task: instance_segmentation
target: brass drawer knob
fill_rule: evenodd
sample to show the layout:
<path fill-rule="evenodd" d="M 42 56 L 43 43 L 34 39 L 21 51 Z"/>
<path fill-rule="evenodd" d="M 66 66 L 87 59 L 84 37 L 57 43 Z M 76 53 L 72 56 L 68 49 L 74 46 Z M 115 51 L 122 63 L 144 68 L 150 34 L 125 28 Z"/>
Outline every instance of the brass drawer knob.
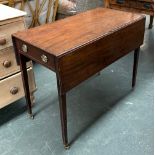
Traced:
<path fill-rule="evenodd" d="M 119 4 L 124 4 L 125 2 L 125 0 L 117 0 L 116 2 Z"/>
<path fill-rule="evenodd" d="M 6 39 L 4 38 L 0 38 L 0 45 L 5 45 L 6 43 Z"/>
<path fill-rule="evenodd" d="M 3 63 L 3 65 L 5 68 L 9 68 L 11 65 L 11 61 L 7 60 L 6 59 Z"/>
<path fill-rule="evenodd" d="M 48 61 L 48 60 L 47 56 L 43 54 L 41 57 L 42 61 L 45 63 L 49 62 Z"/>
<path fill-rule="evenodd" d="M 151 4 L 149 3 L 144 3 L 144 8 L 149 9 L 151 8 Z"/>
<path fill-rule="evenodd" d="M 22 51 L 26 53 L 28 52 L 28 50 L 27 45 L 23 44 L 22 47 Z"/>
<path fill-rule="evenodd" d="M 18 87 L 13 87 L 10 89 L 10 93 L 13 95 L 17 94 L 18 92 Z"/>

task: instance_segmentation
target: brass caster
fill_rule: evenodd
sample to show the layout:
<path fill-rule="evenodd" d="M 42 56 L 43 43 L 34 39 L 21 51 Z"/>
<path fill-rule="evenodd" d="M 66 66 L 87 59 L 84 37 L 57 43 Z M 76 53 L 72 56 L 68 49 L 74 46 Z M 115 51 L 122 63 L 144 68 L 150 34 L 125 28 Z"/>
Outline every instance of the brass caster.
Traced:
<path fill-rule="evenodd" d="M 32 121 L 34 119 L 34 115 L 33 114 L 29 114 L 29 117 Z"/>
<path fill-rule="evenodd" d="M 135 85 L 132 85 L 132 90 L 136 89 L 135 88 Z"/>
<path fill-rule="evenodd" d="M 101 72 L 98 72 L 97 75 L 100 76 L 101 74 Z"/>
<path fill-rule="evenodd" d="M 67 150 L 71 147 L 67 144 L 68 145 L 64 145 L 64 148 Z"/>
<path fill-rule="evenodd" d="M 152 29 L 153 25 L 149 25 L 149 29 Z"/>

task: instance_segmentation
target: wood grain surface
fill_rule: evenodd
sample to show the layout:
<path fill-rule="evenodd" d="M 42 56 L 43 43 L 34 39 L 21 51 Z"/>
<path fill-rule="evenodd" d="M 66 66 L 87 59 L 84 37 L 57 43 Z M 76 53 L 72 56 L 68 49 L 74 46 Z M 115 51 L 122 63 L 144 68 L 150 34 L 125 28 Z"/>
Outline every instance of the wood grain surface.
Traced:
<path fill-rule="evenodd" d="M 128 25 L 132 24 L 137 21 L 143 18 L 144 18 L 144 16 L 139 14 L 122 12 L 122 11 L 111 10 L 111 9 L 98 8 L 93 10 L 92 10 L 64 19 L 51 24 L 47 24 L 39 27 L 34 28 L 14 34 L 15 37 L 20 39 L 28 44 L 30 44 L 51 54 L 57 57 L 57 56 L 61 56 L 66 53 L 81 47 L 82 46 L 86 44 L 89 44 L 95 40 L 102 38 L 115 31 L 117 31 Z"/>
<path fill-rule="evenodd" d="M 111 34 L 106 37 L 92 43 L 91 45 L 87 45 L 82 48 L 78 49 L 78 50 L 60 58 L 59 61 L 59 70 L 62 83 L 61 84 L 65 93 L 67 91 L 69 90 L 88 78 L 89 77 L 98 72 L 118 59 L 127 54 L 133 50 L 139 47 L 143 44 L 145 25 L 145 20 L 140 20 L 140 21 L 133 24 L 123 29 Z"/>

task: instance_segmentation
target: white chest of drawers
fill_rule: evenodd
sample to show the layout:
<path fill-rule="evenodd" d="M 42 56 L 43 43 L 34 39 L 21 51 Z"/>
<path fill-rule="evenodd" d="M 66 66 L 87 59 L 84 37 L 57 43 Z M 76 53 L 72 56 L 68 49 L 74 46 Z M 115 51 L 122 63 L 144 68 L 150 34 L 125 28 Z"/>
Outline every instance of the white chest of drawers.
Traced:
<path fill-rule="evenodd" d="M 16 62 L 11 37 L 12 34 L 18 31 L 25 29 L 24 17 L 26 14 L 25 12 L 14 9 L 0 4 L 0 109 L 25 96 L 24 93 L 20 69 Z M 27 65 L 28 72 L 30 84 L 31 99 L 32 99 L 34 103 L 34 99 L 33 94 L 36 89 L 33 70 L 32 62 L 29 62 Z"/>

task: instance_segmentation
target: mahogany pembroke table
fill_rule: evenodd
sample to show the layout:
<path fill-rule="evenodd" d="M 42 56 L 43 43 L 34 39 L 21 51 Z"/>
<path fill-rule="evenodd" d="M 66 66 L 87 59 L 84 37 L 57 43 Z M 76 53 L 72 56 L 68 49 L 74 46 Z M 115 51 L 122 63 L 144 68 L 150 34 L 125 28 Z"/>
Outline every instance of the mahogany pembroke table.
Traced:
<path fill-rule="evenodd" d="M 111 64 L 120 58 L 126 55 L 130 52 L 134 50 L 134 59 L 133 72 L 132 87 L 135 87 L 137 69 L 138 63 L 138 59 L 140 47 L 143 43 L 145 27 L 145 16 L 138 14 L 120 11 L 103 8 L 98 8 L 61 20 L 57 21 L 53 23 L 40 26 L 27 30 L 15 33 L 12 37 L 15 50 L 16 56 L 17 61 L 21 68 L 23 83 L 25 90 L 25 96 L 27 103 L 29 115 L 33 117 L 32 113 L 30 96 L 28 78 L 26 67 L 26 61 L 32 60 L 48 68 L 56 73 L 59 99 L 60 114 L 61 118 L 62 135 L 63 141 L 65 148 L 69 147 L 67 132 L 67 118 L 66 97 L 66 93 L 73 88 L 93 75 L 99 72 L 104 68 Z"/>

